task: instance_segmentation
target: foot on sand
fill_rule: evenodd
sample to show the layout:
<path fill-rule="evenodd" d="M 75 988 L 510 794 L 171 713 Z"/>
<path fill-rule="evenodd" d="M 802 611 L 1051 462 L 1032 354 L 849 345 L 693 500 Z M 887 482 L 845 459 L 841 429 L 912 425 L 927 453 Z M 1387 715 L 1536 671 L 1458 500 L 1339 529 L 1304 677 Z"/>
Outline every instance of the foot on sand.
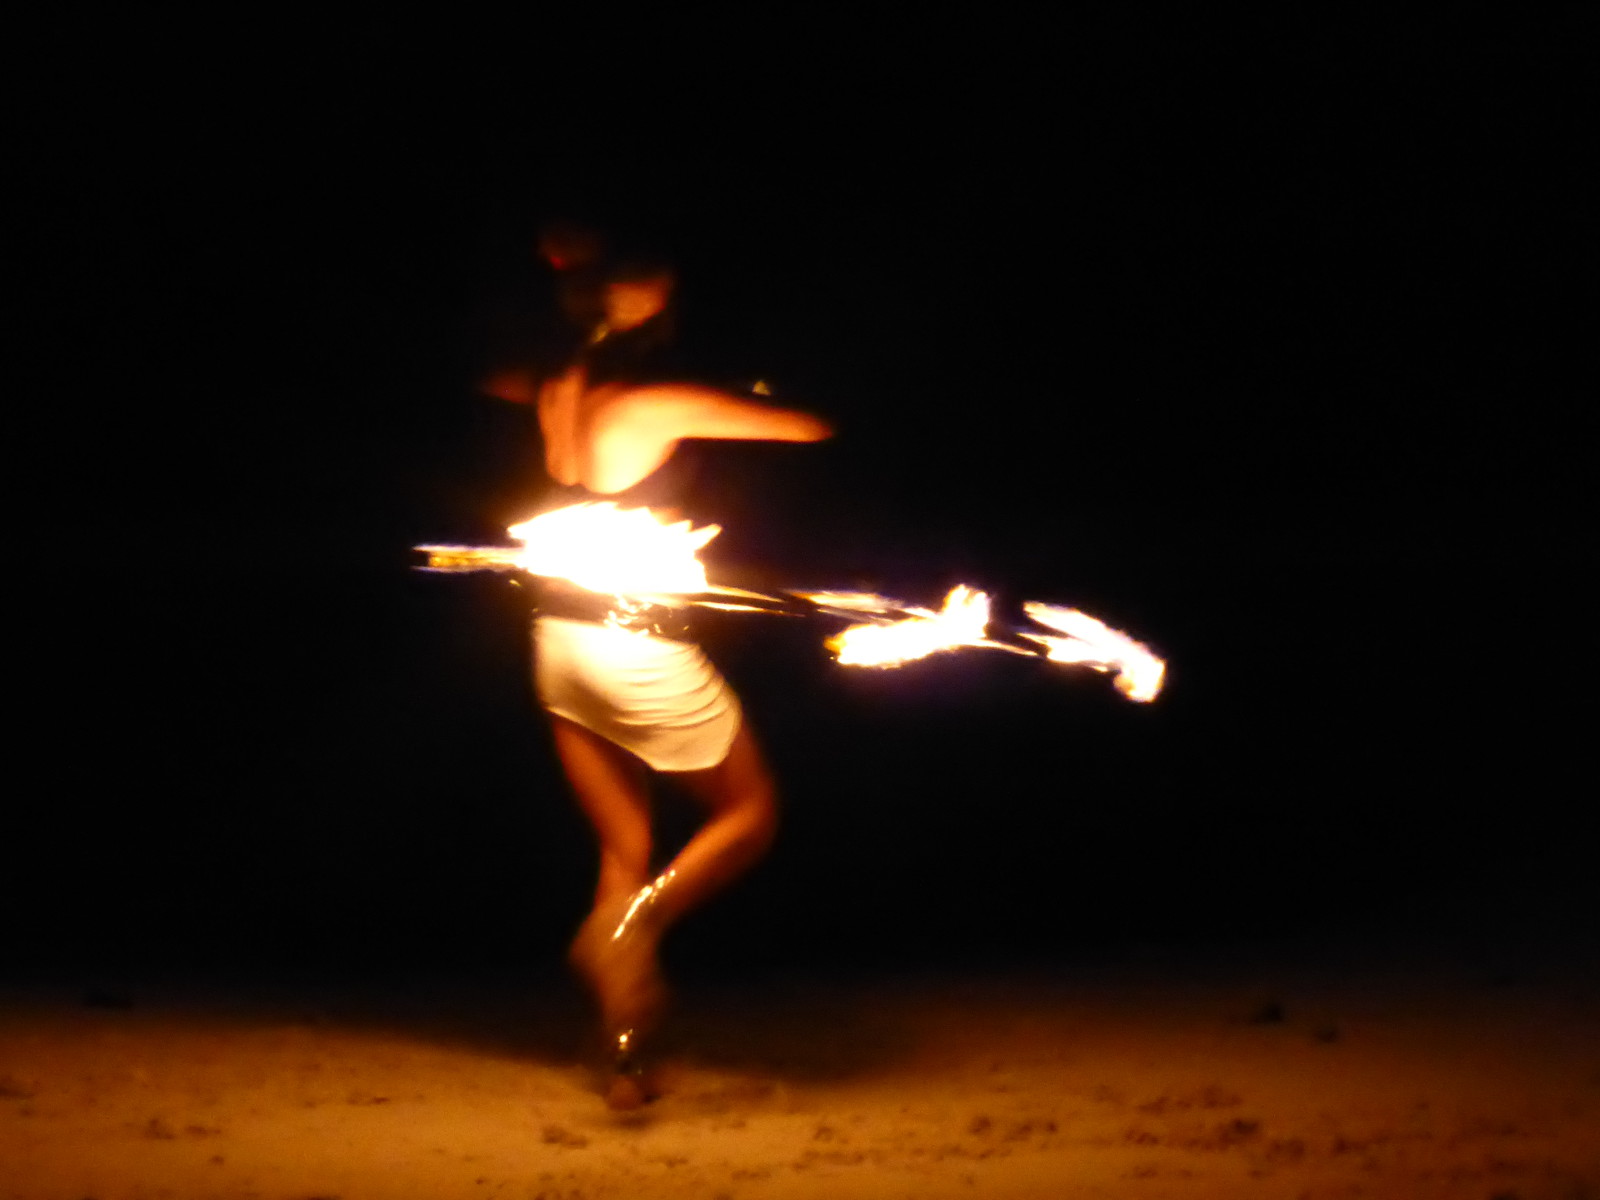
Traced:
<path fill-rule="evenodd" d="M 605 1092 L 605 1100 L 608 1107 L 616 1111 L 629 1111 L 634 1110 L 655 1099 L 662 1093 L 655 1076 L 642 1063 L 638 1041 L 634 1030 L 626 1029 L 616 1034 L 611 1041 L 611 1071 Z"/>
<path fill-rule="evenodd" d="M 612 1077 L 605 1095 L 605 1103 L 609 1109 L 619 1112 L 635 1111 L 658 1097 L 641 1078 L 629 1075 L 618 1075 Z"/>

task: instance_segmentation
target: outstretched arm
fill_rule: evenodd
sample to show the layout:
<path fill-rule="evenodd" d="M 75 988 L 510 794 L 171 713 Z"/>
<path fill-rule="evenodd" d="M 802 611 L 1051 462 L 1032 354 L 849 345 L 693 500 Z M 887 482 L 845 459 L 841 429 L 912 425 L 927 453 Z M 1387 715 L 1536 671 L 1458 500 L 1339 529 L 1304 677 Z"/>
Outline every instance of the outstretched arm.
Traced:
<path fill-rule="evenodd" d="M 817 442 L 833 436 L 833 428 L 827 421 L 810 413 L 767 405 L 712 388 L 690 384 L 649 385 L 629 390 L 616 400 L 626 410 L 626 424 L 662 439 L 676 440 L 695 438 Z"/>

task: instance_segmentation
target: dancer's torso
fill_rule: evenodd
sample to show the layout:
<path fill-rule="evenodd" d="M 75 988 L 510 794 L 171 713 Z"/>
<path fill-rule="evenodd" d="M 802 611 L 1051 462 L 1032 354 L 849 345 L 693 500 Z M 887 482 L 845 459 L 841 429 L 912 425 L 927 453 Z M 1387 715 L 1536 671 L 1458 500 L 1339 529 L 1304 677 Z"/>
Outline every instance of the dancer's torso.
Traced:
<path fill-rule="evenodd" d="M 643 355 L 621 372 L 614 355 L 603 374 L 618 376 L 595 387 L 587 374 L 592 364 L 581 359 L 574 370 L 540 396 L 539 417 L 544 439 L 545 478 L 539 510 L 549 512 L 583 503 L 610 502 L 623 509 L 647 508 L 661 520 L 676 521 L 692 515 L 691 493 L 700 455 L 691 446 L 651 435 L 648 421 L 640 423 L 636 406 L 631 417 L 623 407 L 644 402 L 617 398 L 624 389 L 659 382 L 662 373 Z M 620 613 L 608 597 L 598 597 L 560 579 L 544 579 L 537 592 L 541 614 L 647 630 L 675 640 L 689 640 L 691 634 L 682 614 L 650 606 L 632 606 Z"/>
<path fill-rule="evenodd" d="M 626 507 L 681 504 L 681 484 L 669 478 L 663 484 L 651 482 L 673 459 L 677 440 L 666 436 L 641 408 L 650 401 L 629 398 L 632 390 L 671 381 L 676 369 L 663 332 L 646 325 L 614 334 L 584 349 L 567 372 L 544 389 L 539 400 L 539 421 L 544 440 L 544 466 L 553 484 L 571 494 L 568 503 L 609 498 Z"/>

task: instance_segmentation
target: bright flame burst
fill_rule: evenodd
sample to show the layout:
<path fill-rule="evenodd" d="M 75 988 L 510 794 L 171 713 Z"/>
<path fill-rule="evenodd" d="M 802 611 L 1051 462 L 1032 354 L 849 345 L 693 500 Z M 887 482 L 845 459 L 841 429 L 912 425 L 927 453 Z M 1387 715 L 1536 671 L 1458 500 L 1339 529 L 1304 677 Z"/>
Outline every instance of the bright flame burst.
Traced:
<path fill-rule="evenodd" d="M 1115 671 L 1114 684 L 1123 695 L 1134 701 L 1149 702 L 1159 693 L 1164 683 L 1165 663 L 1145 646 L 1081 611 L 1029 601 L 1023 609 L 1031 619 L 1066 636 L 1036 634 L 1023 631 L 1021 635 L 1044 646 L 1051 661 L 1080 664 L 1101 671 Z"/>
<path fill-rule="evenodd" d="M 827 642 L 840 663 L 846 665 L 893 666 L 924 657 L 935 652 L 966 646 L 995 645 L 986 635 L 990 612 L 989 596 L 959 584 L 947 595 L 942 611 L 910 608 L 906 618 L 886 624 L 862 624 L 849 627 Z"/>
<path fill-rule="evenodd" d="M 514 565 L 535 575 L 563 577 L 590 591 L 614 595 L 689 594 L 708 590 L 705 568 L 695 555 L 722 530 L 714 525 L 693 529 L 688 520 L 666 524 L 645 508 L 622 509 L 610 501 L 579 504 L 547 513 L 508 528 L 510 535 L 525 544 L 513 557 Z"/>
<path fill-rule="evenodd" d="M 710 585 L 697 553 L 721 531 L 717 525 L 693 528 L 688 520 L 667 524 L 646 508 L 623 509 L 608 501 L 577 504 L 510 527 L 508 532 L 523 544 L 521 549 L 461 546 L 421 546 L 429 555 L 429 569 L 446 571 L 520 569 L 536 575 L 564 578 L 589 591 L 620 597 L 693 597 L 686 602 L 706 607 L 782 612 L 783 598 Z M 893 667 L 943 651 L 966 647 L 984 647 L 1026 654 L 1040 653 L 1022 641 L 1034 643 L 1051 660 L 1115 674 L 1116 689 L 1133 701 L 1153 700 L 1163 687 L 1166 664 L 1145 646 L 1079 610 L 1032 602 L 1023 605 L 1029 619 L 1055 632 L 1008 631 L 1002 641 L 989 636 L 990 600 L 986 594 L 961 584 L 950 591 L 938 612 L 866 593 L 848 592 L 791 593 L 827 615 L 877 617 L 875 621 L 849 626 L 826 643 L 842 665 Z"/>

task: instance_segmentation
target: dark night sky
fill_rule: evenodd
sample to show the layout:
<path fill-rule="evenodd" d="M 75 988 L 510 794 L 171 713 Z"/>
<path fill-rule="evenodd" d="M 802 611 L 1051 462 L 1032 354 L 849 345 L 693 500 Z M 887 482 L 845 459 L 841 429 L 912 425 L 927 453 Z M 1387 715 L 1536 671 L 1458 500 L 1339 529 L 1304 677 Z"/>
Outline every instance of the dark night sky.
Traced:
<path fill-rule="evenodd" d="M 1429 911 L 1464 929 L 1525 917 L 1592 918 L 1572 791 L 1556 786 L 1585 710 L 1562 658 L 1592 651 L 1576 606 L 1578 278 L 1593 237 L 1579 213 L 1585 98 L 1570 41 L 1560 29 L 1502 37 L 1243 40 L 1180 38 L 1055 59 L 1025 38 L 886 39 L 823 59 L 753 30 L 741 51 L 604 41 L 556 72 L 558 38 L 480 60 L 314 39 L 170 68 L 104 47 L 61 59 L 85 85 L 32 133 L 45 209 L 34 300 L 52 421 L 46 528 L 97 553 L 41 578 L 39 740 L 66 738 L 38 782 L 12 781 L 20 890 L 45 902 L 16 960 L 520 962 L 550 958 L 581 910 L 592 864 L 527 690 L 522 610 L 503 581 L 414 576 L 407 547 L 422 540 L 495 540 L 525 494 L 530 417 L 472 393 L 473 313 L 526 260 L 539 216 L 574 210 L 671 250 L 685 275 L 685 329 L 708 363 L 773 379 L 782 398 L 837 420 L 835 444 L 719 452 L 720 560 L 782 582 L 869 587 L 931 602 L 961 579 L 1002 596 L 1081 604 L 1170 656 L 1171 691 L 1148 710 L 1123 702 L 1103 679 L 968 653 L 889 673 L 845 674 L 822 654 L 820 627 L 718 620 L 707 643 L 738 684 L 784 783 L 788 823 L 781 847 L 737 899 L 684 928 L 676 954 L 726 961 L 729 938 L 775 962 L 1000 955 L 1058 958 L 1142 938 L 1223 938 L 1370 926 Z"/>

